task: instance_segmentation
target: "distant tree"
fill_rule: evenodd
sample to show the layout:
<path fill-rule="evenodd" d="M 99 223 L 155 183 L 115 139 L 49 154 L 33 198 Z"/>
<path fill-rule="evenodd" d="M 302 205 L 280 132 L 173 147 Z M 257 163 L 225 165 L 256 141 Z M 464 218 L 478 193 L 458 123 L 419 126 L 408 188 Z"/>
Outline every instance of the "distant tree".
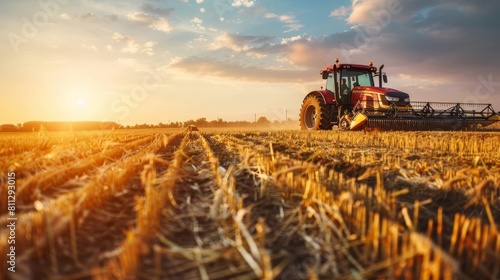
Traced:
<path fill-rule="evenodd" d="M 194 125 L 201 127 L 207 126 L 208 122 L 206 118 L 198 118 L 194 123 Z"/>
<path fill-rule="evenodd" d="M 257 121 L 257 124 L 260 125 L 264 126 L 265 125 L 269 125 L 270 123 L 270 122 L 265 116 L 261 116 Z"/>
<path fill-rule="evenodd" d="M 166 127 L 171 128 L 178 128 L 182 127 L 182 123 L 178 122 L 172 122 L 168 125 L 166 125 Z"/>
<path fill-rule="evenodd" d="M 4 124 L 0 126 L 0 131 L 9 132 L 14 132 L 18 131 L 18 127 L 13 124 Z"/>
<path fill-rule="evenodd" d="M 196 122 L 193 120 L 187 120 L 189 121 L 185 121 L 183 124 L 183 127 L 187 127 L 191 125 L 195 125 Z"/>

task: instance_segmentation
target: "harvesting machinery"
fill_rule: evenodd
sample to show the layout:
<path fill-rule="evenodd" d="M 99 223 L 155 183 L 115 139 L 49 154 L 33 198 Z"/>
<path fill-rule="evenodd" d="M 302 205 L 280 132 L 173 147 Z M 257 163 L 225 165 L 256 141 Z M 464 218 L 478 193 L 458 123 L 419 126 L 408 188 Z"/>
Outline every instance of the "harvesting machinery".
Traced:
<path fill-rule="evenodd" d="M 383 83 L 387 83 L 387 75 L 383 72 L 384 64 L 377 69 L 372 62 L 368 65 L 352 64 L 340 64 L 337 58 L 336 63 L 323 69 L 320 73 L 326 82 L 326 88 L 310 92 L 304 99 L 300 114 L 300 125 L 302 130 L 331 130 L 335 124 L 342 130 L 357 130 L 365 128 L 372 128 L 384 130 L 461 130 L 474 129 L 487 126 L 500 120 L 500 114 L 496 113 L 490 104 L 442 102 L 421 102 L 411 101 L 408 94 L 395 89 L 383 87 Z M 373 82 L 378 78 L 378 88 Z"/>

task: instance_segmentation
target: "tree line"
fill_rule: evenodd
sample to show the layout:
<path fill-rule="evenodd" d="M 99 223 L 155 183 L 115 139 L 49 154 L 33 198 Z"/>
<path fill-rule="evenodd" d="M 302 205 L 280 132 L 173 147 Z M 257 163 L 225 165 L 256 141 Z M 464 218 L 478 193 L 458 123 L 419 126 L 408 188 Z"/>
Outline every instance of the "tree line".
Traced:
<path fill-rule="evenodd" d="M 152 124 L 144 124 L 128 125 L 123 128 L 130 129 L 155 128 L 181 128 L 188 127 L 192 125 L 199 127 L 206 127 L 210 128 L 225 127 L 229 128 L 234 127 L 263 127 L 280 126 L 291 125 L 297 122 L 290 119 L 281 121 L 276 120 L 272 121 L 268 120 L 266 117 L 262 116 L 254 122 L 244 121 L 226 121 L 222 119 L 212 120 L 210 121 L 205 118 L 199 118 L 195 120 L 189 120 L 182 122 L 171 122 L 167 124 L 162 122 L 156 125 Z"/>
<path fill-rule="evenodd" d="M 159 128 L 183 128 L 192 125 L 199 127 L 225 127 L 229 128 L 234 127 L 260 127 L 283 126 L 293 125 L 297 122 L 290 119 L 279 121 L 278 120 L 272 121 L 263 116 L 253 122 L 245 121 L 226 121 L 222 119 L 212 120 L 210 121 L 205 118 L 199 118 L 195 120 L 191 120 L 166 123 L 161 122 L 157 124 L 142 124 L 128 125 L 124 126 L 114 122 L 83 121 L 79 122 L 57 122 L 31 121 L 16 125 L 12 124 L 6 124 L 0 125 L 0 132 L 20 132 L 39 131 L 43 130 L 48 131 L 73 131 L 96 130 L 130 129 Z"/>
<path fill-rule="evenodd" d="M 0 131 L 6 132 L 27 131 L 38 131 L 42 130 L 51 131 L 73 131 L 96 130 L 107 130 L 118 129 L 122 127 L 115 122 L 105 122 L 91 121 L 69 122 L 58 122 L 30 121 L 22 124 L 5 124 L 0 126 Z"/>

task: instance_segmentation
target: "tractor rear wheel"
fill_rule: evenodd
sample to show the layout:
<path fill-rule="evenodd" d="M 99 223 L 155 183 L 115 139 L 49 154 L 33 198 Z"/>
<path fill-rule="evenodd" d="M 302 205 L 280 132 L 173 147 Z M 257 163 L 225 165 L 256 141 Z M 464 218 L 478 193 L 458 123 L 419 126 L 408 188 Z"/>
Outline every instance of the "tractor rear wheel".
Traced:
<path fill-rule="evenodd" d="M 302 130 L 331 130 L 333 126 L 332 121 L 333 115 L 333 111 L 331 106 L 326 104 L 325 103 L 322 97 L 314 95 L 309 95 L 304 99 L 301 110 L 300 117 L 300 125 Z"/>

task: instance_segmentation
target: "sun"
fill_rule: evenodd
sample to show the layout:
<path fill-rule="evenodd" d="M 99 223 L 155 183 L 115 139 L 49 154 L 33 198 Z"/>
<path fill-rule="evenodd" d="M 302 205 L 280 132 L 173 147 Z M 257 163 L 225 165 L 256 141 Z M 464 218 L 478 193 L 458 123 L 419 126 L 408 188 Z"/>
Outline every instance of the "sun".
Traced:
<path fill-rule="evenodd" d="M 56 84 L 57 99 L 55 101 L 55 107 L 54 114 L 57 114 L 57 119 L 69 121 L 88 121 L 102 118 L 107 113 L 106 109 L 110 108 L 109 104 L 103 101 L 106 96 L 105 93 L 105 86 L 100 81 L 100 77 L 95 77 L 84 72 L 67 70 L 68 73 L 64 75 L 65 79 Z"/>
<path fill-rule="evenodd" d="M 86 102 L 84 98 L 80 97 L 79 96 L 76 100 L 75 104 L 77 108 L 84 108 L 86 104 Z"/>

